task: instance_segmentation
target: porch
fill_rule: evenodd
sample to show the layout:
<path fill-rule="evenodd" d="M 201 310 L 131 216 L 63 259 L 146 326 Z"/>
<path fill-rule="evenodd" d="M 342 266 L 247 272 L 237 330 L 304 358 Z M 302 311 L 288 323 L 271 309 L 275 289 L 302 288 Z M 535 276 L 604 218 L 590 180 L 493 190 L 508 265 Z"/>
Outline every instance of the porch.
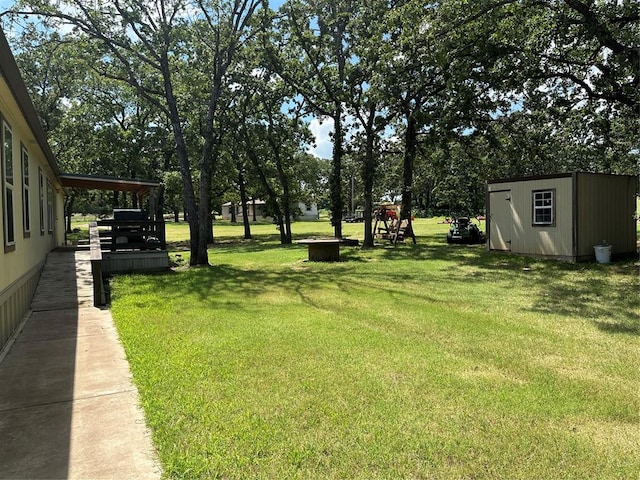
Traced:
<path fill-rule="evenodd" d="M 134 196 L 136 201 L 134 205 L 139 206 L 147 199 L 149 216 L 142 209 L 114 209 L 113 218 L 89 223 L 89 246 L 94 292 L 94 306 L 105 305 L 108 301 L 105 287 L 107 278 L 114 274 L 165 270 L 169 268 L 169 260 L 167 251 L 164 220 L 157 210 L 160 184 L 149 180 L 131 179 L 103 176 L 73 174 L 65 173 L 60 176 L 62 185 L 67 188 L 129 192 Z"/>
<path fill-rule="evenodd" d="M 169 269 L 169 258 L 166 246 L 165 225 L 163 220 L 158 221 L 146 220 L 123 220 L 117 218 L 89 223 L 89 243 L 91 267 L 93 279 L 94 306 L 105 305 L 108 301 L 106 289 L 106 280 L 113 274 L 160 271 Z"/>

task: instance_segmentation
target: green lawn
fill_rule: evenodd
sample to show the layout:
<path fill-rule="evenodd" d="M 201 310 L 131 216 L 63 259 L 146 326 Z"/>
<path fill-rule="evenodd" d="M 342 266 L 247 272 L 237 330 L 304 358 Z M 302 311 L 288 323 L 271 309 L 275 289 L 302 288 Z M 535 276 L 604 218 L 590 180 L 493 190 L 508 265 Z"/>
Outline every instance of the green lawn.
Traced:
<path fill-rule="evenodd" d="M 638 393 L 640 306 L 638 263 L 568 264 L 486 253 L 483 246 L 449 246 L 443 241 L 448 227 L 433 220 L 417 220 L 418 243 L 366 250 L 343 248 L 343 263 L 306 263 L 306 246 L 281 247 L 273 224 L 254 228 L 255 241 L 241 241 L 242 227 L 222 223 L 215 228 L 217 243 L 210 251 L 211 268 L 177 268 L 167 275 L 119 276 L 112 280 L 112 311 L 126 350 L 167 478 L 306 479 L 487 478 L 636 478 L 640 469 L 639 397 Z M 327 222 L 293 224 L 296 235 L 331 234 Z M 186 226 L 168 224 L 168 238 L 176 245 L 187 236 Z M 345 225 L 348 234 L 361 238 L 362 225 Z M 177 262 L 185 263 L 188 252 L 181 252 Z"/>

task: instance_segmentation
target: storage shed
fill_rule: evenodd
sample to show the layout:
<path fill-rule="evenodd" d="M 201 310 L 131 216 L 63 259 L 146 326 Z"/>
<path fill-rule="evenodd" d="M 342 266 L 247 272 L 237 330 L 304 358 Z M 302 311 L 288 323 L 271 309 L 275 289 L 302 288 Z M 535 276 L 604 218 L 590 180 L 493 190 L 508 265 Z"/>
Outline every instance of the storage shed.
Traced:
<path fill-rule="evenodd" d="M 594 259 L 594 247 L 605 241 L 612 246 L 612 258 L 633 257 L 637 255 L 636 202 L 638 176 L 583 173 L 562 174 L 494 180 L 488 182 L 486 191 L 487 213 L 487 250 L 492 251 L 502 251 L 517 254 L 571 261 L 586 261 Z"/>

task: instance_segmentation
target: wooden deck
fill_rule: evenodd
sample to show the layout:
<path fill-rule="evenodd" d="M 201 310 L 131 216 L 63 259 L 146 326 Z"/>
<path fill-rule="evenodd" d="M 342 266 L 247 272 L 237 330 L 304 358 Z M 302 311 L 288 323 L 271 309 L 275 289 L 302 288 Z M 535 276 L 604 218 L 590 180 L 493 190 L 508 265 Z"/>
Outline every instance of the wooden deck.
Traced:
<path fill-rule="evenodd" d="M 90 238 L 90 256 L 94 288 L 94 306 L 105 305 L 108 301 L 105 288 L 105 279 L 114 274 L 160 271 L 169 269 L 169 260 L 164 231 L 164 222 L 117 221 L 109 220 L 98 222 L 91 222 L 89 226 Z"/>

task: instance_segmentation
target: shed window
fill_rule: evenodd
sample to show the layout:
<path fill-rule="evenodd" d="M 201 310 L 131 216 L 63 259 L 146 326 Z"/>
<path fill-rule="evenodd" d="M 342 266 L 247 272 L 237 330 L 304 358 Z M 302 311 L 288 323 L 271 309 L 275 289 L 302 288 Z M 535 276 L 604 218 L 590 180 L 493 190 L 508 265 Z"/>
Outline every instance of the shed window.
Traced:
<path fill-rule="evenodd" d="M 549 190 L 545 190 L 533 191 L 533 207 L 532 211 L 533 221 L 532 220 L 533 225 L 555 225 L 555 189 L 551 189 Z"/>
<path fill-rule="evenodd" d="M 14 205 L 14 183 L 13 160 L 13 138 L 11 128 L 3 121 L 2 126 L 2 187 L 4 200 L 3 219 L 4 244 L 6 249 L 15 249 Z"/>

